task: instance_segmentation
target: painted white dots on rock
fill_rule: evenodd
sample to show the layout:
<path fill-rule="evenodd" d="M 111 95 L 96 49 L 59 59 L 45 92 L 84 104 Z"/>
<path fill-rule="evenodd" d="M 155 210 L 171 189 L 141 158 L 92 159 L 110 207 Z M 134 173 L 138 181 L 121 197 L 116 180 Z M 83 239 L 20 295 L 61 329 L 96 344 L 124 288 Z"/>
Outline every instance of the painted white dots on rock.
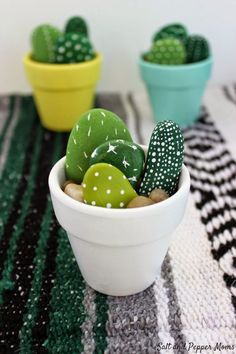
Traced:
<path fill-rule="evenodd" d="M 89 167 L 89 161 L 95 149 L 106 141 L 110 141 L 116 139 L 122 139 L 132 144 L 132 139 L 123 121 L 114 113 L 103 109 L 93 109 L 83 114 L 75 124 L 72 130 L 68 141 L 67 150 L 71 152 L 66 154 L 66 162 L 69 167 L 66 167 L 66 178 L 80 184 L 82 181 L 85 173 Z M 81 170 L 76 167 L 80 164 Z M 104 124 L 100 124 L 102 120 Z M 115 155 L 115 153 L 111 151 L 111 153 Z"/>
<path fill-rule="evenodd" d="M 137 194 L 129 182 L 124 176 L 122 172 L 114 166 L 104 163 L 99 163 L 91 166 L 87 171 L 84 177 L 82 186 L 86 185 L 86 188 L 83 187 L 84 198 L 86 199 L 88 204 L 95 205 L 91 202 L 96 202 L 96 206 L 109 207 L 106 205 L 110 205 L 114 208 L 124 208 Z"/>
<path fill-rule="evenodd" d="M 164 121 L 157 124 L 153 132 L 150 140 L 146 165 L 144 176 L 140 185 L 139 192 L 142 195 L 149 195 L 154 188 L 160 188 L 166 191 L 170 196 L 175 193 L 183 162 L 184 150 L 184 142 L 182 133 L 178 125 L 172 121 Z M 156 148 L 161 145 L 163 149 Z"/>

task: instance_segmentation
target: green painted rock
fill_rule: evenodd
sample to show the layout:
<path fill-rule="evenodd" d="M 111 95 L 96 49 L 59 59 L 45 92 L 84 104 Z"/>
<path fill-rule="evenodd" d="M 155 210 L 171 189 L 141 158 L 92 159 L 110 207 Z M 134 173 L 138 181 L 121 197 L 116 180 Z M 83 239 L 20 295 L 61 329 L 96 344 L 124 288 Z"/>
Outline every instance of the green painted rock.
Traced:
<path fill-rule="evenodd" d="M 36 28 L 32 33 L 31 41 L 32 51 L 32 59 L 33 59 L 40 62 L 53 63 L 55 62 L 55 45 L 61 33 L 58 29 L 50 25 L 44 24 L 46 25 L 41 25 Z"/>
<path fill-rule="evenodd" d="M 131 185 L 135 188 L 142 174 L 144 166 L 145 156 L 143 149 L 139 145 L 122 140 L 113 140 L 104 143 L 96 148 L 93 152 L 90 159 L 89 164 L 91 165 L 102 162 L 110 164 L 116 167 L 125 174 Z"/>
<path fill-rule="evenodd" d="M 164 38 L 166 39 L 162 39 L 158 40 L 152 44 L 151 50 L 143 56 L 144 60 L 154 63 L 158 64 L 171 65 L 177 65 L 184 64 L 186 60 L 186 50 L 184 44 L 180 40 L 173 38 Z"/>
<path fill-rule="evenodd" d="M 81 34 L 73 33 L 66 33 L 66 34 L 58 38 L 56 45 L 55 53 L 56 57 L 56 62 L 61 64 L 66 63 L 74 63 L 87 61 L 91 60 L 95 57 L 95 53 L 91 43 L 87 37 Z"/>
<path fill-rule="evenodd" d="M 192 35 L 194 36 L 189 36 L 186 42 L 187 61 L 188 63 L 192 63 L 200 61 L 205 59 L 209 57 L 210 53 L 210 50 L 208 42 L 204 37 L 197 35 Z"/>
<path fill-rule="evenodd" d="M 113 166 L 109 164 L 103 163 L 97 163 L 99 164 L 92 165 L 87 171 L 84 177 L 83 182 L 84 202 L 87 204 L 109 208 L 124 208 L 131 200 L 137 196 L 137 194 L 133 188 L 124 174 L 120 170 Z"/>
<path fill-rule="evenodd" d="M 149 145 L 147 159 L 144 176 L 139 189 L 139 194 L 149 196 L 152 190 L 158 188 L 162 189 L 170 196 L 174 194 L 176 190 L 183 162 L 184 148 L 184 142 L 182 133 L 178 125 L 172 121 L 162 121 L 157 124 L 152 134 Z"/>
<path fill-rule="evenodd" d="M 70 18 L 67 22 L 65 28 L 65 33 L 78 33 L 83 35 L 88 36 L 88 28 L 86 22 L 82 17 L 77 16 Z"/>
<path fill-rule="evenodd" d="M 164 39 L 169 37 L 173 37 L 178 39 L 184 41 L 186 40 L 188 35 L 186 27 L 184 25 L 177 23 L 173 23 L 175 24 L 172 24 L 165 26 L 160 30 L 154 35 L 153 40 L 154 42 L 160 39 Z"/>
<path fill-rule="evenodd" d="M 68 142 L 66 156 L 66 173 L 67 179 L 73 180 L 78 184 L 82 182 L 84 175 L 88 168 L 91 155 L 97 147 L 107 141 L 117 139 L 123 139 L 132 142 L 132 139 L 128 130 L 124 123 L 116 114 L 104 109 L 93 109 L 83 114 L 74 126 L 71 132 Z"/>

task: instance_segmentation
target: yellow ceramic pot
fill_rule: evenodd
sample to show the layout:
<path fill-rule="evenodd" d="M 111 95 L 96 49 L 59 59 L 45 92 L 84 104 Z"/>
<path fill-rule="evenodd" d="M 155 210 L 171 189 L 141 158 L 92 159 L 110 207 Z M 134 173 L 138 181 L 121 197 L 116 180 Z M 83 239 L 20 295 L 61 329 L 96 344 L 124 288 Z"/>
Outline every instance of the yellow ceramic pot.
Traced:
<path fill-rule="evenodd" d="M 27 54 L 23 60 L 28 80 L 32 86 L 35 103 L 43 126 L 51 130 L 58 131 L 70 131 L 74 123 L 82 113 L 92 108 L 93 104 L 96 84 L 100 77 L 101 61 L 102 59 L 100 53 L 92 60 L 87 62 L 71 64 L 48 64 L 37 62 L 31 59 L 31 55 Z"/>

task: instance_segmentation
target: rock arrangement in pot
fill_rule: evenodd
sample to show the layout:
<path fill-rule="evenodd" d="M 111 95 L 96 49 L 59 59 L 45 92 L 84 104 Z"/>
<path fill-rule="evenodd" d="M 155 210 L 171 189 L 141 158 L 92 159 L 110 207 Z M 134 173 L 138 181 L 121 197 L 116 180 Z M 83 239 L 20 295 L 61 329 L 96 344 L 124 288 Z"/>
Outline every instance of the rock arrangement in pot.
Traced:
<path fill-rule="evenodd" d="M 187 29 L 184 25 L 176 23 L 177 24 L 170 24 L 162 28 L 154 34 L 151 47 L 149 51 L 142 55 L 144 60 L 152 63 L 166 65 L 178 65 L 195 63 L 207 59 L 210 55 L 210 47 L 209 43 L 207 39 L 200 35 L 189 35 Z"/>
<path fill-rule="evenodd" d="M 158 123 L 152 133 L 146 158 L 142 147 L 134 143 L 130 134 L 122 119 L 112 112 L 97 108 L 84 113 L 75 124 L 70 135 L 67 146 L 65 168 L 66 182 L 62 188 L 67 195 L 80 202 L 93 206 L 98 206 L 108 208 L 133 208 L 151 205 L 165 200 L 176 192 L 183 162 L 184 146 L 184 141 L 182 133 L 178 125 L 174 122 L 169 120 Z"/>
<path fill-rule="evenodd" d="M 77 63 L 89 61 L 95 58 L 96 54 L 92 44 L 89 38 L 89 34 L 88 27 L 85 21 L 82 17 L 72 17 L 67 22 L 63 31 L 61 31 L 57 28 L 48 24 L 43 24 L 36 27 L 32 33 L 31 40 L 31 47 L 32 49 L 31 58 L 36 61 L 44 63 L 57 64 L 64 64 Z"/>

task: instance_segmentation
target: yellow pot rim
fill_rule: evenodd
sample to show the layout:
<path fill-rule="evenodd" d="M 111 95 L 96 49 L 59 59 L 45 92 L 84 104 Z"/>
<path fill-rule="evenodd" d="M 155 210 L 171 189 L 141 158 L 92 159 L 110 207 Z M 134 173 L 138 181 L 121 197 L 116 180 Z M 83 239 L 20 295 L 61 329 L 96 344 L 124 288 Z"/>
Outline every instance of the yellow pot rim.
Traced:
<path fill-rule="evenodd" d="M 73 71 L 80 68 L 83 69 L 88 69 L 93 66 L 100 63 L 102 60 L 102 56 L 98 51 L 95 58 L 91 60 L 84 62 L 67 64 L 49 63 L 38 62 L 32 59 L 31 54 L 32 53 L 28 53 L 23 57 L 23 61 L 26 66 L 29 67 L 41 70 L 48 71 L 58 71 L 58 72 L 67 70 L 68 71 Z"/>

